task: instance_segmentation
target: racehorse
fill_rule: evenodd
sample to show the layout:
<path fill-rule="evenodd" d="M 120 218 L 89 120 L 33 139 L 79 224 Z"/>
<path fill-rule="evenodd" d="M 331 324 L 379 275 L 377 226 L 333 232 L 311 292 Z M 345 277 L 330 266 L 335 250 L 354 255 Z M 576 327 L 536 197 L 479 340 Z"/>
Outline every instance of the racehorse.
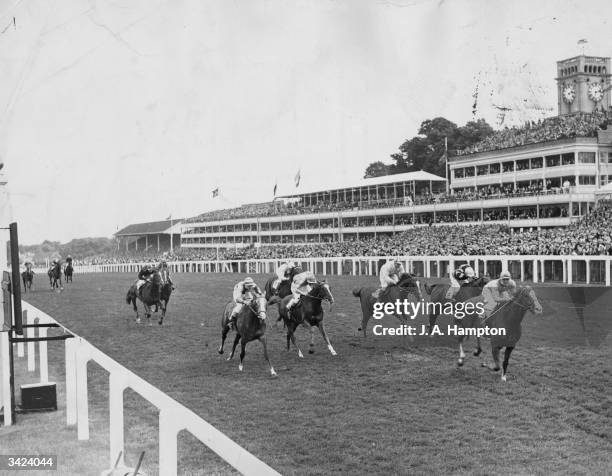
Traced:
<path fill-rule="evenodd" d="M 440 306 L 429 306 L 430 310 L 428 332 L 431 336 L 436 325 L 436 321 L 442 310 L 448 305 L 455 307 L 452 300 L 447 299 L 446 294 L 451 285 L 445 284 L 435 284 L 431 286 L 425 284 L 425 290 L 430 296 L 430 302 L 438 304 Z M 479 298 L 481 296 L 483 288 L 490 280 L 487 276 L 482 276 L 462 285 L 457 292 L 454 298 L 455 303 L 463 303 L 470 302 L 474 304 L 483 300 Z M 474 312 L 464 312 L 465 316 L 460 319 L 454 317 L 454 324 L 466 328 L 474 328 L 480 325 L 481 318 L 474 308 Z M 467 336 L 458 335 L 459 349 L 459 357 L 457 361 L 458 366 L 463 366 L 465 359 L 465 353 L 463 347 L 463 343 Z M 480 338 L 476 337 L 477 346 L 473 353 L 474 357 L 480 355 L 482 350 Z M 435 310 L 439 309 L 440 313 Z"/>
<path fill-rule="evenodd" d="M 35 273 L 33 272 L 31 263 L 26 263 L 25 266 L 26 266 L 26 270 L 21 273 L 24 287 L 24 292 L 31 291 L 34 275 Z"/>
<path fill-rule="evenodd" d="M 136 302 L 138 298 L 143 304 L 147 321 L 151 325 L 150 319 L 151 315 L 151 307 L 154 305 L 162 307 L 162 317 L 159 322 L 160 326 L 162 324 L 162 320 L 165 313 L 165 309 L 161 302 L 161 290 L 162 286 L 160 272 L 154 271 L 151 275 L 150 280 L 144 283 L 138 291 L 135 282 L 129 289 L 126 296 L 127 305 L 133 304 L 133 308 L 136 313 L 136 324 L 141 322 Z"/>
<path fill-rule="evenodd" d="M 61 265 L 58 261 L 57 263 L 49 268 L 48 273 L 51 288 L 56 289 L 63 290 L 61 278 L 62 274 Z"/>
<path fill-rule="evenodd" d="M 535 314 L 542 314 L 542 307 L 530 285 L 519 288 L 514 296 L 511 300 L 501 304 L 484 320 L 483 324 L 491 328 L 505 329 L 505 335 L 492 335 L 490 338 L 491 347 L 494 365 L 481 364 L 494 371 L 500 371 L 499 358 L 501 348 L 505 346 L 504 360 L 502 366 L 502 370 L 501 377 L 502 381 L 506 381 L 506 377 L 509 359 L 513 350 L 520 338 L 522 333 L 521 326 L 522 321 L 527 311 L 531 311 Z"/>
<path fill-rule="evenodd" d="M 158 322 L 160 326 L 163 324 L 163 320 L 166 314 L 168 302 L 172 293 L 173 287 L 171 283 L 164 283 L 161 287 L 160 296 L 160 300 L 162 312 Z"/>
<path fill-rule="evenodd" d="M 411 297 L 414 302 L 420 300 L 421 296 L 419 287 L 419 283 L 411 273 L 405 273 L 401 275 L 397 284 L 392 286 L 387 287 L 378 299 L 372 296 L 372 295 L 379 287 L 369 286 L 354 289 L 352 293 L 355 297 L 359 297 L 361 306 L 362 314 L 361 326 L 357 330 L 363 332 L 364 338 L 367 337 L 367 327 L 368 321 L 372 318 L 374 310 L 374 304 L 377 302 L 389 302 L 394 303 L 398 300 L 402 301 Z"/>
<path fill-rule="evenodd" d="M 312 285 L 312 288 L 307 295 L 302 295 L 300 302 L 292 307 L 291 312 L 291 319 L 288 315 L 287 304 L 293 296 L 287 296 L 282 299 L 279 304 L 279 313 L 287 329 L 287 350 L 290 350 L 290 343 L 291 341 L 298 350 L 298 356 L 303 359 L 303 354 L 296 341 L 294 333 L 299 324 L 304 323 L 310 325 L 311 337 L 309 349 L 309 353 L 314 353 L 314 330 L 316 326 L 319 329 L 324 339 L 331 354 L 338 355 L 332 346 L 323 323 L 324 313 L 322 302 L 327 301 L 333 306 L 334 299 L 329 286 L 324 280 Z M 275 297 L 272 300 L 275 304 L 280 297 Z"/>
<path fill-rule="evenodd" d="M 65 281 L 66 283 L 71 282 L 72 282 L 73 271 L 73 267 L 72 264 L 68 263 L 64 269 L 64 273 Z"/>
<path fill-rule="evenodd" d="M 264 356 L 269 365 L 271 377 L 277 375 L 269 359 L 265 334 L 266 330 L 266 314 L 267 302 L 264 297 L 258 297 L 243 305 L 235 320 L 236 334 L 230 355 L 227 360 L 231 360 L 235 354 L 235 350 L 240 340 L 241 348 L 239 370 L 243 371 L 243 362 L 245 355 L 246 344 L 251 341 L 258 340 L 263 344 Z M 231 301 L 226 304 L 223 312 L 221 324 L 222 327 L 221 344 L 218 350 L 219 355 L 224 353 L 223 347 L 227 336 L 230 330 L 229 320 L 235 303 Z"/>

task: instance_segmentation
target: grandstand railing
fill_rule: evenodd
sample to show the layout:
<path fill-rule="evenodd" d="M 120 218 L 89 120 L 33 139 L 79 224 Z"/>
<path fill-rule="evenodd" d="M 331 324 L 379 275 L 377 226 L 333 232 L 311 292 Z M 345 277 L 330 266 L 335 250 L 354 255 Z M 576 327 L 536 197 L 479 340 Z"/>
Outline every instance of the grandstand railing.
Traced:
<path fill-rule="evenodd" d="M 50 316 L 23 300 L 24 323 L 57 323 L 65 332 L 69 332 L 76 337 L 65 340 L 66 396 L 66 425 L 77 425 L 77 440 L 89 440 L 89 420 L 87 364 L 92 360 L 109 373 L 109 412 L 110 416 L 109 435 L 109 463 L 111 468 L 115 466 L 119 454 L 124 455 L 124 405 L 123 396 L 125 389 L 130 388 L 159 409 L 159 475 L 177 475 L 177 438 L 180 431 L 185 430 L 189 432 L 241 473 L 259 475 L 280 475 L 276 471 L 247 451 L 193 412 L 117 362 L 84 339 L 70 331 Z M 49 376 L 47 350 L 47 342 L 38 342 L 38 348 L 40 375 L 40 382 L 47 382 Z M 36 353 L 35 342 L 27 342 L 28 371 L 32 372 L 36 370 Z M 17 344 L 17 355 L 22 358 L 25 352 L 22 344 Z M 27 337 L 35 337 L 35 328 L 27 327 Z M 38 328 L 39 336 L 46 335 L 47 328 Z M 119 465 L 124 466 L 123 457 Z M 5 349 L 4 343 L 0 348 Z"/>
<path fill-rule="evenodd" d="M 478 275 L 488 274 L 495 277 L 503 270 L 509 270 L 516 279 L 526 282 L 553 282 L 571 284 L 575 283 L 611 285 L 612 265 L 612 256 L 605 255 L 466 255 L 462 256 L 405 256 L 399 257 L 406 269 L 424 278 L 443 278 L 449 276 L 449 271 L 464 263 L 470 263 Z M 279 265 L 286 261 L 286 258 L 272 259 L 212 260 L 200 260 L 167 262 L 173 273 L 228 273 L 259 274 L 274 273 Z M 366 257 L 297 257 L 293 259 L 317 274 L 327 275 L 376 276 L 381 265 L 388 260 L 391 256 L 368 256 Z M 75 272 L 80 273 L 111 272 L 137 274 L 144 262 L 103 264 L 83 266 L 75 266 Z"/>

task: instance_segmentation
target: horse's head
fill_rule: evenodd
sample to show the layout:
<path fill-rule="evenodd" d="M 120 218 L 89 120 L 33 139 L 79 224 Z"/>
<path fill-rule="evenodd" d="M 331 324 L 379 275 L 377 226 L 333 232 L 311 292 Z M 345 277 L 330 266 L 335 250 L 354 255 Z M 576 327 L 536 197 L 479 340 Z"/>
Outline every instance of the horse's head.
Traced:
<path fill-rule="evenodd" d="M 484 287 L 491 279 L 490 277 L 485 275 L 486 276 L 481 276 L 472 280 L 469 285 L 475 287 L 484 288 Z"/>
<path fill-rule="evenodd" d="M 162 281 L 160 273 L 158 271 L 154 271 L 151 275 L 151 280 L 152 284 L 161 286 L 161 283 Z"/>
<path fill-rule="evenodd" d="M 267 302 L 264 296 L 260 296 L 254 298 L 249 304 L 250 308 L 257 317 L 262 321 L 266 319 Z"/>
<path fill-rule="evenodd" d="M 533 289 L 529 286 L 522 286 L 524 287 L 519 287 L 515 294 L 514 301 L 522 307 L 531 311 L 535 314 L 542 314 L 543 310 L 542 306 L 537 298 Z"/>
<path fill-rule="evenodd" d="M 322 301 L 327 300 L 332 306 L 334 303 L 334 298 L 331 292 L 330 285 L 325 281 L 320 281 L 313 285 L 313 287 L 309 295 L 316 298 L 320 299 Z"/>

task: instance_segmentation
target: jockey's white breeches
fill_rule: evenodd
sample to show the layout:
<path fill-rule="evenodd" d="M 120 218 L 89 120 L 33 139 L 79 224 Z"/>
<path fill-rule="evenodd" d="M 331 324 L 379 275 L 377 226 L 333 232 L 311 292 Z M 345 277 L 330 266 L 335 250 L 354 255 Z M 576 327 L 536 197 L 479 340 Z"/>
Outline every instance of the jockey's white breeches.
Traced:
<path fill-rule="evenodd" d="M 380 286 L 382 289 L 386 289 L 389 285 L 393 285 L 397 284 L 398 280 L 398 278 L 396 278 L 384 275 L 380 275 Z"/>

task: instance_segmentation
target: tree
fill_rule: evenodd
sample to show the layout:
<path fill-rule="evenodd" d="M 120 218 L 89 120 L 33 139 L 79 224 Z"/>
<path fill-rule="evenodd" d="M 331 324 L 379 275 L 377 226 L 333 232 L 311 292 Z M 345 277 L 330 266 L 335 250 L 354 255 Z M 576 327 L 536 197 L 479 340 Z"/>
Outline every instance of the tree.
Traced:
<path fill-rule="evenodd" d="M 385 164 L 381 161 L 377 161 L 372 163 L 366 168 L 364 178 L 370 178 L 382 176 L 389 175 L 390 171 L 390 165 Z"/>
<path fill-rule="evenodd" d="M 418 135 L 404 141 L 399 147 L 399 151 L 391 154 L 392 164 L 388 166 L 386 174 L 394 174 L 420 170 L 424 170 L 440 176 L 445 176 L 446 149 L 444 144 L 448 143 L 448 155 L 454 155 L 456 150 L 461 150 L 482 140 L 486 137 L 494 133 L 493 128 L 483 119 L 468 122 L 465 126 L 459 127 L 454 123 L 442 117 L 437 117 L 422 122 L 418 131 Z M 378 164 L 385 165 L 381 162 L 374 162 L 369 165 L 365 172 L 365 177 L 384 175 L 379 173 L 383 170 Z M 368 175 L 374 172 L 378 175 Z"/>

